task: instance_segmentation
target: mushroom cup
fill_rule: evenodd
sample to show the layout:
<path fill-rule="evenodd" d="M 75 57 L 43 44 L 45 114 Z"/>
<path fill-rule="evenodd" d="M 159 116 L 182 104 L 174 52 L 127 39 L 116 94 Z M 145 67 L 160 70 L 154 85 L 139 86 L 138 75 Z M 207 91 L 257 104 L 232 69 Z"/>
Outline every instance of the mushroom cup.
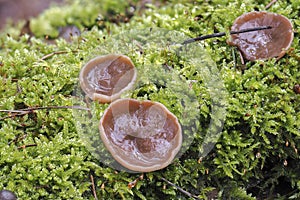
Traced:
<path fill-rule="evenodd" d="M 108 54 L 110 55 L 99 56 L 92 59 L 83 66 L 79 75 L 80 85 L 85 94 L 91 99 L 95 101 L 99 101 L 101 103 L 108 103 L 113 101 L 119 98 L 122 93 L 132 88 L 136 79 L 137 71 L 133 63 L 130 58 L 124 55 L 114 54 Z"/>
<path fill-rule="evenodd" d="M 148 100 L 140 101 L 133 99 L 120 99 L 111 103 L 104 113 L 99 123 L 100 136 L 105 146 L 117 162 L 127 169 L 137 172 L 148 172 L 158 170 L 166 167 L 171 163 L 180 149 L 182 144 L 182 132 L 181 127 L 176 116 L 169 111 L 162 103 L 154 102 Z"/>
<path fill-rule="evenodd" d="M 288 18 L 279 14 L 262 11 L 258 12 L 254 11 L 242 15 L 235 20 L 231 29 L 233 31 L 238 31 L 243 29 L 259 27 L 264 26 L 271 26 L 271 29 L 268 29 L 250 32 L 231 35 L 231 41 L 229 41 L 229 45 L 237 46 L 241 52 L 244 58 L 250 61 L 259 60 L 264 60 L 275 57 L 280 58 L 285 55 L 286 51 L 290 48 L 294 37 L 292 24 Z"/>

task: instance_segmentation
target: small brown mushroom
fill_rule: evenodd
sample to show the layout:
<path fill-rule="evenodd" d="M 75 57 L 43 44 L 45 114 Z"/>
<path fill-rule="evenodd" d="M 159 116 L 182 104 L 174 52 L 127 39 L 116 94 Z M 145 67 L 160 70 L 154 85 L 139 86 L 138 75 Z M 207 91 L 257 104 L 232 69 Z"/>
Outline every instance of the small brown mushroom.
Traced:
<path fill-rule="evenodd" d="M 90 99 L 98 101 L 102 103 L 107 103 L 119 98 L 121 94 L 125 91 L 130 89 L 133 85 L 135 81 L 137 72 L 135 67 L 130 58 L 126 56 L 122 55 L 114 54 L 108 54 L 110 55 L 100 56 L 95 58 L 89 61 L 81 70 L 79 78 L 81 88 Z"/>
<path fill-rule="evenodd" d="M 293 34 L 293 28 L 291 22 L 285 17 L 281 15 L 273 13 L 263 11 L 259 12 L 254 11 L 254 12 L 247 13 L 242 15 L 235 20 L 231 29 L 233 31 L 238 31 L 244 29 L 265 26 L 270 26 L 273 28 L 269 29 L 231 35 L 231 41 L 228 43 L 231 45 L 237 46 L 242 53 L 245 58 L 250 61 L 259 60 L 264 60 L 270 58 L 276 57 L 281 58 L 285 53 L 290 46 L 291 46 L 294 35 Z"/>
<path fill-rule="evenodd" d="M 58 38 L 62 38 L 66 40 L 67 42 L 71 43 L 74 37 L 79 37 L 81 34 L 81 32 L 77 26 L 73 25 L 66 25 L 68 26 L 60 27 L 59 29 L 59 33 Z"/>
<path fill-rule="evenodd" d="M 300 94 L 300 85 L 299 84 L 295 84 L 297 85 L 294 85 L 293 89 L 296 94 Z"/>
<path fill-rule="evenodd" d="M 100 120 L 99 128 L 102 141 L 115 160 L 127 169 L 138 172 L 148 172 L 161 169 L 169 165 L 173 160 L 181 147 L 182 141 L 182 136 L 181 127 L 175 115 L 170 112 L 162 103 L 154 102 L 148 100 L 142 101 L 131 99 L 120 99 L 111 103 Z"/>

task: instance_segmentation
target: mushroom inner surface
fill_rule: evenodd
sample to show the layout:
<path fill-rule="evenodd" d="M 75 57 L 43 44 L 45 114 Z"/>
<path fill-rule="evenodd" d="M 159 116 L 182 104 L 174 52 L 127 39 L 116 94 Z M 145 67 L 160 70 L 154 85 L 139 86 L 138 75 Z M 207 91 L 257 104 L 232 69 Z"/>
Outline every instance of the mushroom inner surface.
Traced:
<path fill-rule="evenodd" d="M 292 25 L 290 21 L 285 17 L 281 15 L 273 13 L 263 12 L 251 12 L 243 15 L 237 18 L 234 23 L 231 29 L 233 31 L 237 31 L 250 28 L 265 26 L 270 26 L 273 28 L 269 29 L 231 35 L 231 40 L 230 44 L 237 46 L 247 60 L 265 59 L 278 56 L 285 50 L 290 47 L 291 43 L 293 39 L 293 34 Z"/>
<path fill-rule="evenodd" d="M 93 63 L 94 67 L 88 72 L 87 77 L 87 81 L 90 87 L 94 88 L 94 92 L 109 96 L 122 90 L 124 86 L 128 85 L 131 81 L 134 73 L 133 68 L 134 67 L 131 61 L 126 58 L 127 57 L 121 56 L 117 56 L 110 59 L 104 57 L 97 60 Z"/>
<path fill-rule="evenodd" d="M 159 167 L 170 164 L 180 148 L 182 140 L 181 132 L 181 128 L 176 117 L 161 104 L 156 102 L 131 100 L 126 99 L 124 100 L 117 100 L 120 101 L 112 104 L 104 115 L 101 121 L 105 135 L 101 135 L 111 143 L 106 145 L 113 155 L 122 165 L 132 170 L 139 171 L 138 169 L 129 167 L 132 165 L 143 167 Z M 120 156 L 116 156 L 117 152 Z"/>

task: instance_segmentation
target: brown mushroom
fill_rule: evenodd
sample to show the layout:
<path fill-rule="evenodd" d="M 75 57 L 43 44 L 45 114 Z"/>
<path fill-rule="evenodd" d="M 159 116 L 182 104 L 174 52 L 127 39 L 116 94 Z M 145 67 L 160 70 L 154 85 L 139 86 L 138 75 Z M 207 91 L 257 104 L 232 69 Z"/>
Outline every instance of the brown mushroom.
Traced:
<path fill-rule="evenodd" d="M 181 127 L 175 115 L 170 112 L 162 103 L 154 102 L 148 100 L 142 101 L 131 99 L 120 99 L 111 103 L 104 113 L 100 121 L 99 127 L 101 139 L 108 150 L 117 162 L 127 169 L 138 172 L 148 172 L 161 169 L 169 165 L 173 160 L 181 147 L 182 141 L 182 136 Z"/>
<path fill-rule="evenodd" d="M 269 29 L 231 35 L 231 41 L 228 43 L 231 45 L 237 46 L 245 58 L 250 61 L 259 60 L 264 60 L 270 58 L 276 57 L 281 58 L 285 53 L 292 43 L 293 37 L 293 28 L 291 22 L 285 17 L 281 15 L 273 13 L 263 11 L 259 12 L 254 11 L 254 12 L 247 13 L 242 15 L 235 20 L 231 29 L 233 31 L 238 31 L 244 29 L 265 26 L 270 26 L 273 28 Z"/>
<path fill-rule="evenodd" d="M 296 94 L 300 94 L 300 85 L 299 84 L 295 84 L 297 85 L 294 85 L 293 89 Z"/>
<path fill-rule="evenodd" d="M 108 54 L 110 55 L 100 56 L 95 58 L 89 61 L 81 70 L 79 78 L 81 88 L 90 99 L 100 101 L 98 102 L 105 103 L 110 102 L 120 97 L 123 92 L 130 89 L 133 85 L 135 81 L 137 72 L 135 67 L 130 58 L 124 55 L 112 54 Z"/>

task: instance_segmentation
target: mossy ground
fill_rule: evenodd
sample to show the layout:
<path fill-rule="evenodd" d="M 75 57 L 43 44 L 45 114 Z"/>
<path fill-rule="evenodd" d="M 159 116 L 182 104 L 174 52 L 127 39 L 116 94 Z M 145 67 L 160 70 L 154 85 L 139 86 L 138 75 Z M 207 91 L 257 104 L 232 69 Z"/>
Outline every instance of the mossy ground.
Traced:
<path fill-rule="evenodd" d="M 299 0 L 278 1 L 267 10 L 287 16 L 293 23 L 295 36 L 292 46 L 282 59 L 241 63 L 236 49 L 227 45 L 225 37 L 201 42 L 202 47 L 216 64 L 227 91 L 226 102 L 227 113 L 221 135 L 214 149 L 206 156 L 200 159 L 199 152 L 205 131 L 211 119 L 212 99 L 200 73 L 188 73 L 196 69 L 190 65 L 186 66 L 176 55 L 155 51 L 155 46 L 150 46 L 143 58 L 148 67 L 151 63 L 166 61 L 165 65 L 170 66 L 187 80 L 193 81 L 192 88 L 200 106 L 194 135 L 194 139 L 186 152 L 171 165 L 162 170 L 144 174 L 143 179 L 138 181 L 131 189 L 128 184 L 139 178 L 140 174 L 131 174 L 108 167 L 95 158 L 83 143 L 79 135 L 72 109 L 44 109 L 19 112 L 4 112 L 3 110 L 19 110 L 36 107 L 63 106 L 73 106 L 74 87 L 78 82 L 79 71 L 86 60 L 96 55 L 98 50 L 117 34 L 128 30 L 156 28 L 179 31 L 188 37 L 228 31 L 235 18 L 246 12 L 257 10 L 264 10 L 269 1 L 203 1 L 159 2 L 155 5 L 144 5 L 140 2 L 125 3 L 121 1 L 75 0 L 62 7 L 53 7 L 40 16 L 31 20 L 32 38 L 27 35 L 19 36 L 22 23 L 15 27 L 9 26 L 0 35 L 0 122 L 0 189 L 7 189 L 15 192 L 20 199 L 94 199 L 94 190 L 99 199 L 193 199 L 166 182 L 164 178 L 201 199 L 216 197 L 220 199 L 300 199 L 300 159 L 298 151 L 300 144 L 300 95 L 294 91 L 294 86 L 300 82 L 300 50 L 299 46 L 300 4 Z M 166 104 L 178 116 L 182 115 L 181 105 L 176 101 L 177 93 L 172 93 L 156 84 L 143 87 L 133 92 L 132 97 L 156 100 Z M 62 39 L 57 39 L 55 44 L 48 44 L 44 37 L 55 39 L 58 35 L 58 27 L 67 25 L 76 25 L 82 32 L 81 36 L 69 43 Z M 130 53 L 136 63 L 141 63 L 138 50 Z M 107 105 L 98 107 L 98 112 L 102 113 Z"/>

